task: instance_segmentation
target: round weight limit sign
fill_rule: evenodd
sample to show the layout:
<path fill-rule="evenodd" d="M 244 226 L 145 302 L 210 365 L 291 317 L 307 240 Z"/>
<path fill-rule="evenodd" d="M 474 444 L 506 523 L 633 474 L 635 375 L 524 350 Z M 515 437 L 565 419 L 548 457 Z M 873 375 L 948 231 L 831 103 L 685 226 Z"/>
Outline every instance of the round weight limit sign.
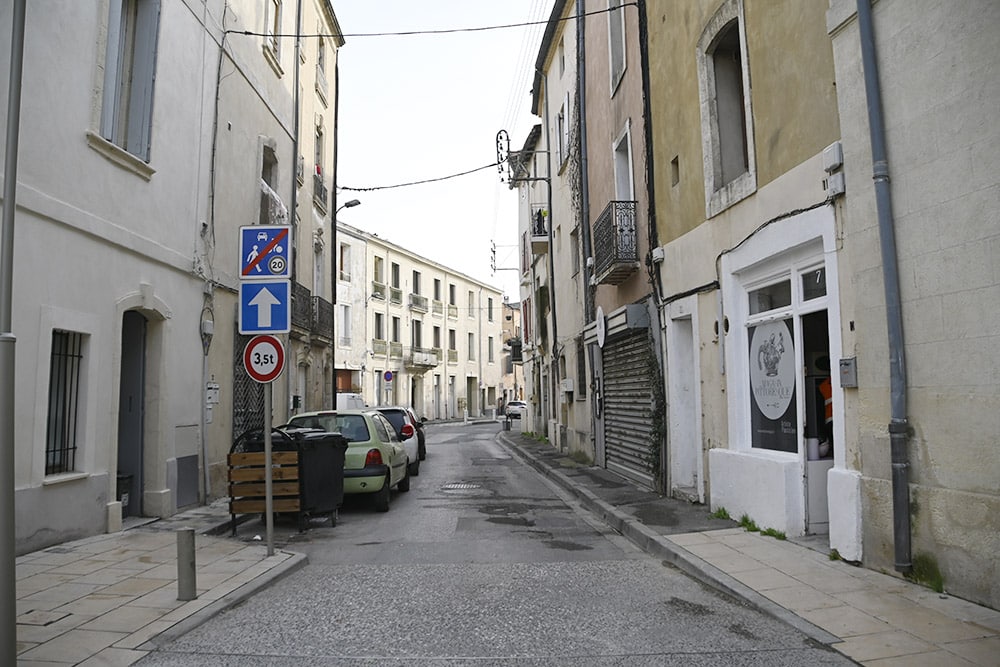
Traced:
<path fill-rule="evenodd" d="M 281 343 L 276 337 L 268 335 L 258 335 L 251 339 L 245 348 L 243 358 L 245 367 L 251 378 L 259 383 L 270 383 L 280 375 L 283 369 L 285 357 L 284 349 Z"/>

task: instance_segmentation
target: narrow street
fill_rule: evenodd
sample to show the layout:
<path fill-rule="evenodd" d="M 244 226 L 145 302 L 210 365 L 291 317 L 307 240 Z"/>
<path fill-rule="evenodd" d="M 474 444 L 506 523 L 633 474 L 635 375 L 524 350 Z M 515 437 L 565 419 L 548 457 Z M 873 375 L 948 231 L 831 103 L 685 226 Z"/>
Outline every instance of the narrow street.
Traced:
<path fill-rule="evenodd" d="M 394 492 L 389 513 L 377 514 L 363 498 L 347 498 L 336 526 L 317 525 L 301 536 L 289 525 L 279 524 L 276 535 L 283 547 L 308 554 L 309 565 L 141 660 L 142 665 L 462 664 L 779 665 L 853 664 L 848 659 L 811 641 L 783 623 L 717 593 L 653 559 L 602 525 L 495 441 L 500 424 L 465 425 L 458 423 L 427 426 L 427 456 L 407 493 Z M 252 539 L 257 522 L 240 527 L 240 539 Z"/>

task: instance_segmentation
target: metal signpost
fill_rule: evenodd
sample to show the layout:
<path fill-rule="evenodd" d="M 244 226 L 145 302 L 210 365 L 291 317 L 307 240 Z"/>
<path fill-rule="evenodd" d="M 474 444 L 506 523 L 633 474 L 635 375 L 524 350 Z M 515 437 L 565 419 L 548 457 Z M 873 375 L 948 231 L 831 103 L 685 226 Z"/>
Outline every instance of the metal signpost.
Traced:
<path fill-rule="evenodd" d="M 272 445 L 272 383 L 282 372 L 285 361 L 285 352 L 281 341 L 273 335 L 290 332 L 291 289 L 290 285 L 291 265 L 290 261 L 291 231 L 290 226 L 272 226 L 254 225 L 240 228 L 239 333 L 245 335 L 257 334 L 245 347 L 243 357 L 244 365 L 249 376 L 257 382 L 264 384 L 264 420 L 265 488 L 265 519 L 268 557 L 274 554 L 273 538 Z"/>

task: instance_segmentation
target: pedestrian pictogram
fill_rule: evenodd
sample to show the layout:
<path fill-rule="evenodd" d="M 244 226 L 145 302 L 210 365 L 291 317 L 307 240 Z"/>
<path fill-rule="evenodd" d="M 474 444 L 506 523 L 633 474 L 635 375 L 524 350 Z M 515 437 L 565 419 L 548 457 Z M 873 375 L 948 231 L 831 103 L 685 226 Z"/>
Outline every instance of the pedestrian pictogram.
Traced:
<path fill-rule="evenodd" d="M 240 279 L 245 280 L 270 280 L 280 278 L 290 278 L 290 260 L 291 235 L 289 226 L 270 226 L 255 225 L 240 227 Z"/>
<path fill-rule="evenodd" d="M 280 375 L 283 369 L 285 357 L 283 346 L 279 340 L 273 336 L 267 335 L 260 335 L 254 337 L 246 346 L 243 354 L 244 366 L 251 378 L 260 383 L 270 383 Z"/>

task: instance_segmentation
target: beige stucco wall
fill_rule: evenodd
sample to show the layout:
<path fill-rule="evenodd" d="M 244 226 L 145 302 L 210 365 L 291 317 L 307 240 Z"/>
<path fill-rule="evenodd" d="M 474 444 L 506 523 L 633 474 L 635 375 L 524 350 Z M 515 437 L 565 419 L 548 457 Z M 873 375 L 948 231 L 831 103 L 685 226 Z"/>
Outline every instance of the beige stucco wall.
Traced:
<path fill-rule="evenodd" d="M 887 137 L 905 341 L 908 399 L 910 481 L 913 555 L 933 561 L 941 571 L 946 591 L 995 607 L 1000 606 L 1000 462 L 996 441 L 1000 428 L 1000 371 L 996 362 L 1000 324 L 994 304 L 1000 303 L 1000 228 L 997 224 L 1000 190 L 995 176 L 1000 165 L 1000 126 L 996 122 L 1000 90 L 995 74 L 1000 62 L 1000 5 L 985 0 L 959 3 L 882 0 L 873 7 Z M 844 215 L 844 254 L 852 267 L 843 291 L 844 319 L 852 322 L 854 331 L 844 331 L 845 353 L 857 355 L 860 385 L 852 409 L 863 477 L 865 563 L 875 568 L 894 568 L 889 448 L 889 369 L 881 259 L 879 255 L 866 104 L 853 2 L 831 1 L 830 28 L 834 46 L 847 181 Z"/>

